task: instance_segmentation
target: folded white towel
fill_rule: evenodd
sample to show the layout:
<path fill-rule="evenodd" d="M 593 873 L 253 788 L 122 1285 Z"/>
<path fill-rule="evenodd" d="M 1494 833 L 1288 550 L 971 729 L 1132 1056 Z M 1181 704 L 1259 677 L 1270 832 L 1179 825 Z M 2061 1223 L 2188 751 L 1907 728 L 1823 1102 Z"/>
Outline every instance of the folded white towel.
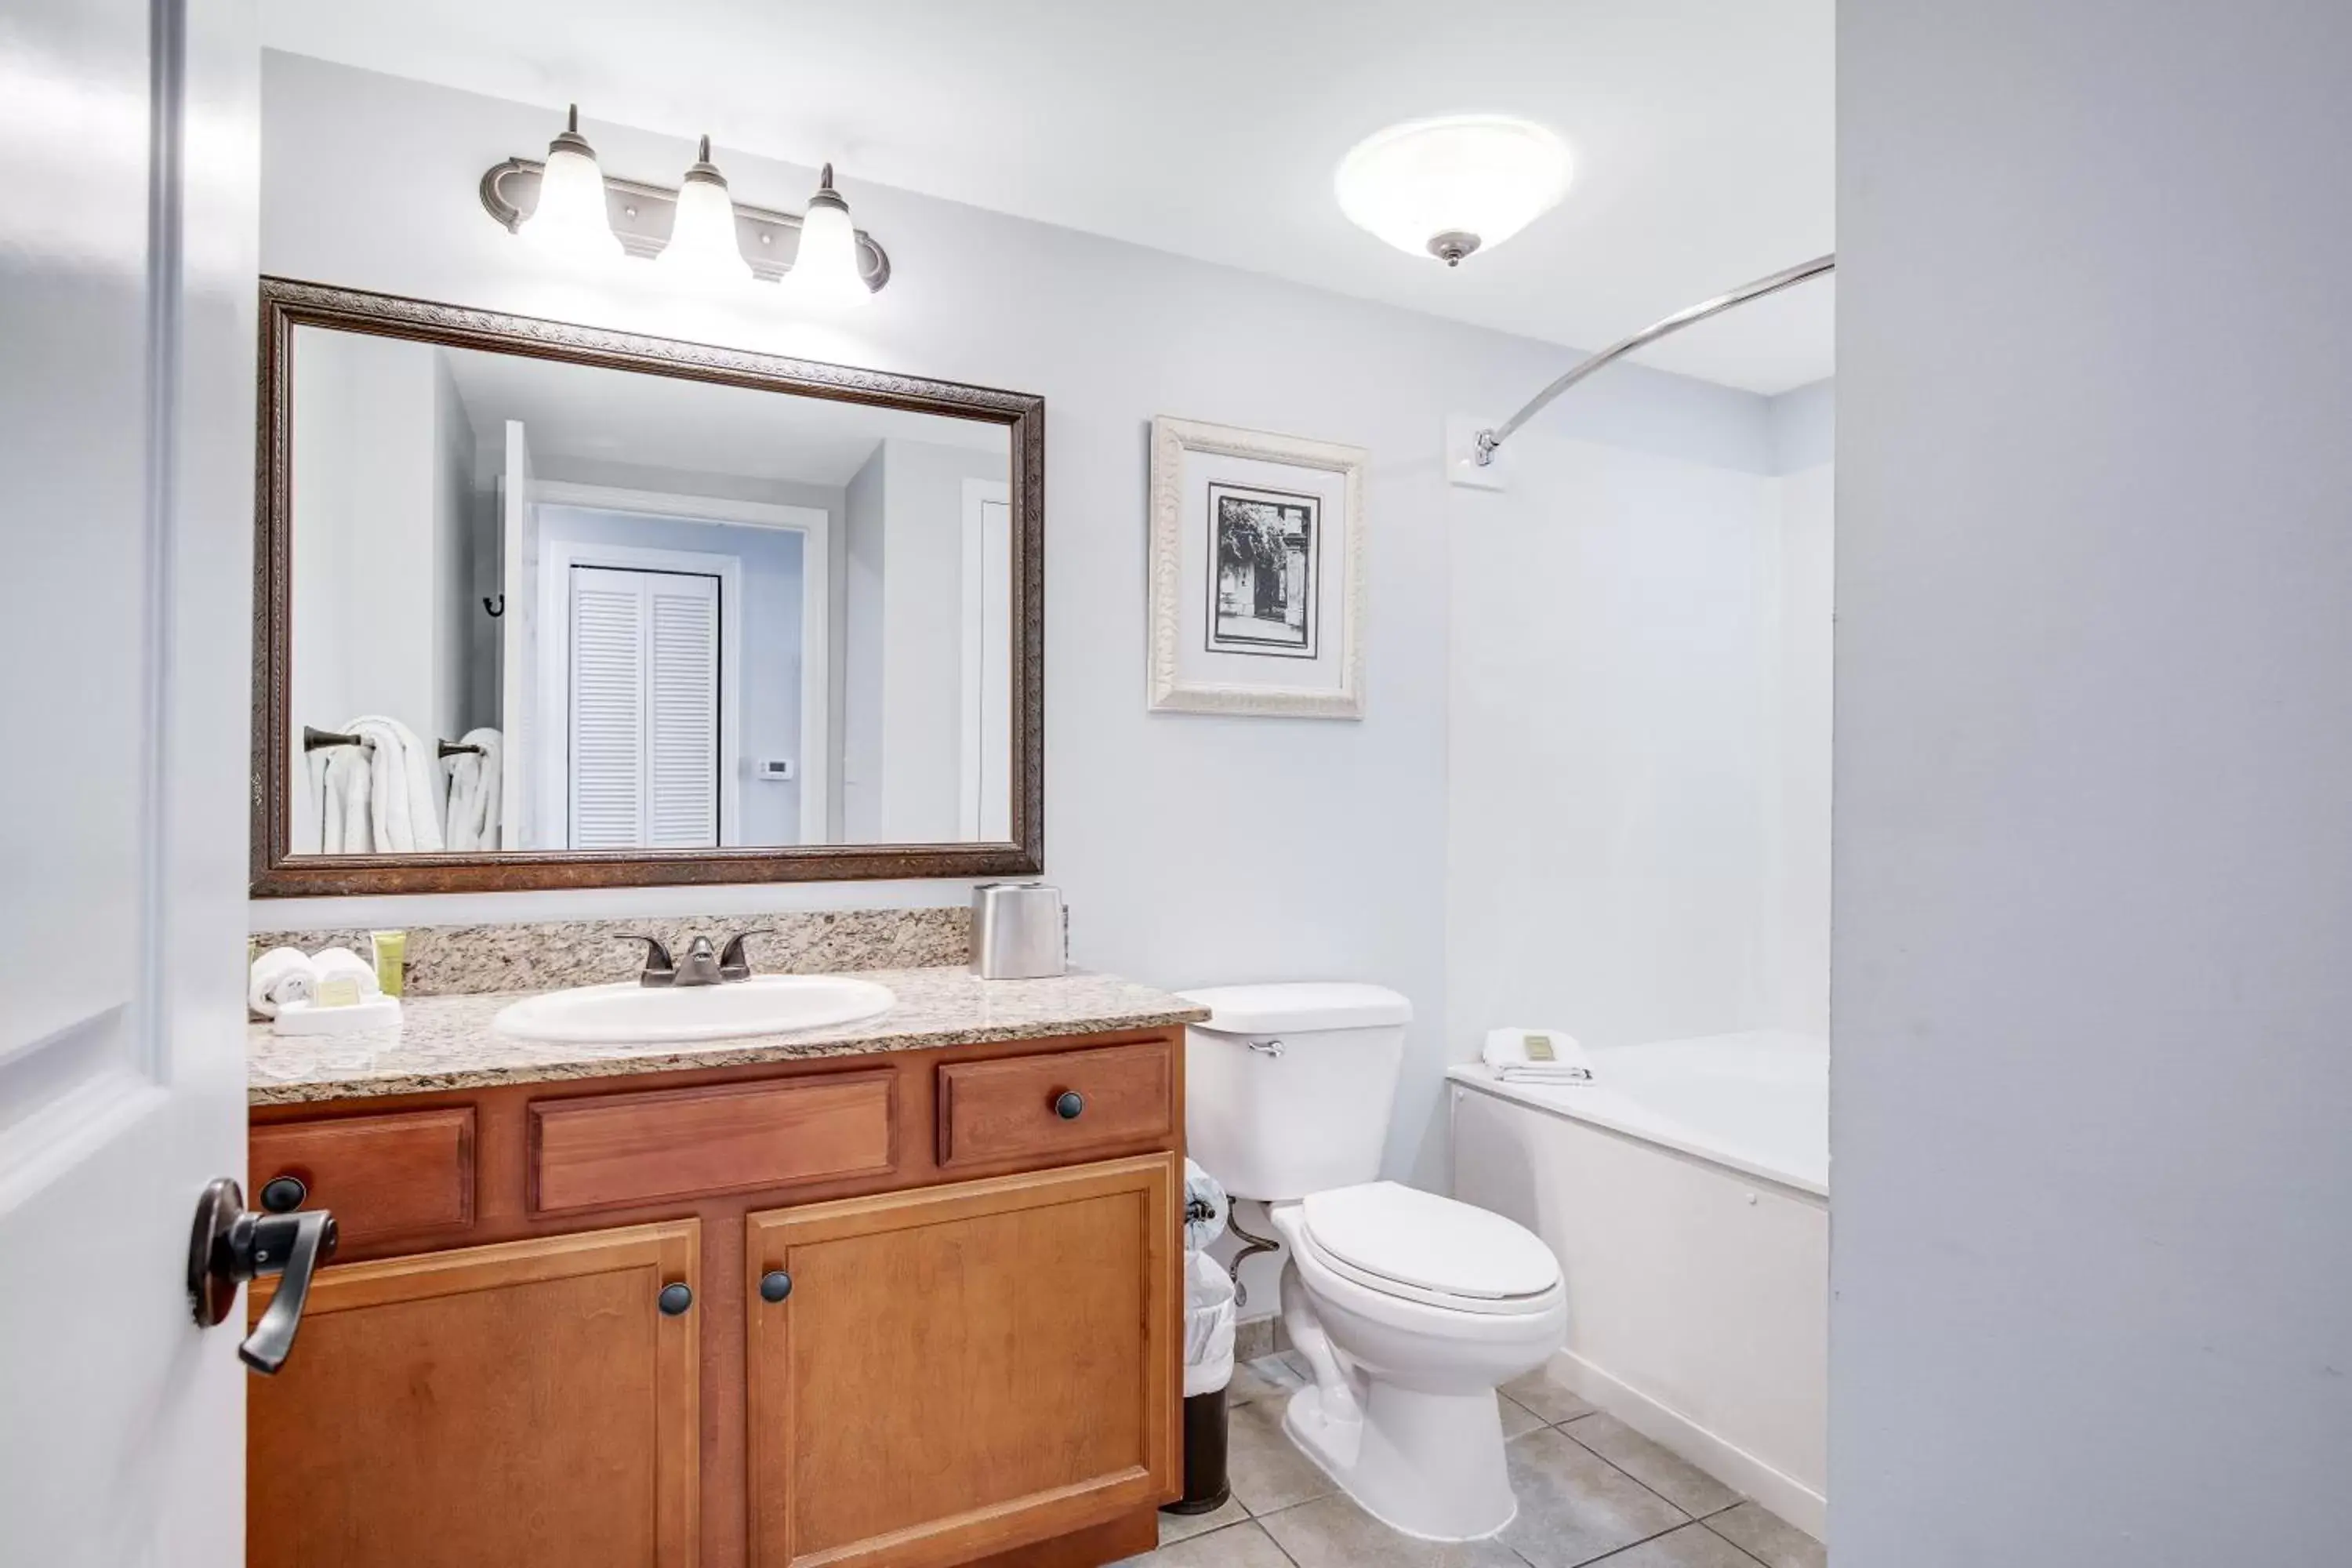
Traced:
<path fill-rule="evenodd" d="M 375 853 L 439 852 L 446 847 L 440 819 L 437 763 L 428 756 L 415 733 L 397 720 L 372 714 L 352 721 L 347 729 L 369 742 L 372 841 Z"/>
<path fill-rule="evenodd" d="M 252 1010 L 266 1017 L 275 1017 L 282 1005 L 292 1002 L 309 1002 L 314 994 L 316 973 L 310 960 L 293 947 L 281 947 L 270 949 L 253 961 L 249 973 L 248 1003 Z"/>
<path fill-rule="evenodd" d="M 1563 1031 L 1505 1027 L 1489 1030 L 1483 1044 L 1482 1059 L 1503 1081 L 1560 1084 L 1585 1084 L 1594 1080 L 1591 1061 L 1576 1038 Z"/>
<path fill-rule="evenodd" d="M 371 757 L 367 748 L 361 746 L 337 746 L 311 754 L 325 760 L 320 800 L 320 853 L 333 855 L 370 853 L 373 848 L 370 815 Z"/>
<path fill-rule="evenodd" d="M 312 956 L 310 961 L 314 976 L 313 992 L 330 979 L 346 975 L 356 983 L 362 999 L 381 994 L 381 987 L 374 965 L 348 947 L 331 947 Z"/>
<path fill-rule="evenodd" d="M 498 849 L 499 806 L 501 789 L 502 737 L 497 729 L 480 728 L 467 732 L 462 743 L 480 748 L 478 752 L 461 752 L 449 760 L 450 774 L 446 817 L 446 846 L 452 851 Z"/>

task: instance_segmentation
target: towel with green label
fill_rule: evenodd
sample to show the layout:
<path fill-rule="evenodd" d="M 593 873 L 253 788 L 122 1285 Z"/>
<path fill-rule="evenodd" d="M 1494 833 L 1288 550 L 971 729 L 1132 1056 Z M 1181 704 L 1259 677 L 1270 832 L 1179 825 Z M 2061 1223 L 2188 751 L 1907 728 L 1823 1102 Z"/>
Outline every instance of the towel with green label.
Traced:
<path fill-rule="evenodd" d="M 1560 1030 L 1499 1027 L 1487 1031 L 1481 1058 L 1501 1081 L 1564 1085 L 1590 1084 L 1595 1079 L 1589 1058 L 1575 1037 Z"/>

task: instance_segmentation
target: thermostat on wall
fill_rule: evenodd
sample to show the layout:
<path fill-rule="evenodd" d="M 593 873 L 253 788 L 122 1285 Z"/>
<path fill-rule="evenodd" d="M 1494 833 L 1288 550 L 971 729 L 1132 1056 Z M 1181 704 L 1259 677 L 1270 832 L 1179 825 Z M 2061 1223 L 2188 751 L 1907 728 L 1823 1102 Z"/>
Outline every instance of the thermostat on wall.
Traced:
<path fill-rule="evenodd" d="M 796 776 L 793 761 L 786 758 L 759 759 L 754 765 L 755 776 L 761 780 L 775 782 L 791 782 Z"/>

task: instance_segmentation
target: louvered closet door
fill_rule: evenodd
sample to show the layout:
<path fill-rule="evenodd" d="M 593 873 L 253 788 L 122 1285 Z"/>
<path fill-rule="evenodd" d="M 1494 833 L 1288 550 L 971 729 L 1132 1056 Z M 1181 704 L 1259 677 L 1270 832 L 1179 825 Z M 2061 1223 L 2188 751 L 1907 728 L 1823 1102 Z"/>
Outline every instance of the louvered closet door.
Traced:
<path fill-rule="evenodd" d="M 571 574 L 570 843 L 578 849 L 716 847 L 719 814 L 719 591 L 715 576 L 575 566 Z"/>

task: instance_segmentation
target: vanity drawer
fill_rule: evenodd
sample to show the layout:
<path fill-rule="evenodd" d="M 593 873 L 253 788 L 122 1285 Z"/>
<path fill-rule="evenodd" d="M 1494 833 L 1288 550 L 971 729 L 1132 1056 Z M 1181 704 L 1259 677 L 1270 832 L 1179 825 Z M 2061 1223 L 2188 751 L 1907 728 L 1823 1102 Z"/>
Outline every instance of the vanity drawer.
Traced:
<path fill-rule="evenodd" d="M 307 1188 L 300 1208 L 331 1210 L 344 1244 L 466 1228 L 473 1220 L 475 1113 L 469 1106 L 452 1109 L 255 1125 L 249 1132 L 250 1199 L 259 1207 L 267 1186 L 277 1178 L 293 1176 Z"/>
<path fill-rule="evenodd" d="M 1163 1039 L 1099 1048 L 946 1065 L 938 1069 L 938 1163 L 946 1169 L 1026 1158 L 1046 1162 L 1164 1139 L 1172 1131 L 1174 1092 L 1172 1046 Z"/>
<path fill-rule="evenodd" d="M 889 1172 L 895 1164 L 895 1071 L 845 1073 L 771 1082 L 537 1101 L 530 1107 L 531 1208 L 541 1214 L 784 1186 L 796 1183 Z"/>

